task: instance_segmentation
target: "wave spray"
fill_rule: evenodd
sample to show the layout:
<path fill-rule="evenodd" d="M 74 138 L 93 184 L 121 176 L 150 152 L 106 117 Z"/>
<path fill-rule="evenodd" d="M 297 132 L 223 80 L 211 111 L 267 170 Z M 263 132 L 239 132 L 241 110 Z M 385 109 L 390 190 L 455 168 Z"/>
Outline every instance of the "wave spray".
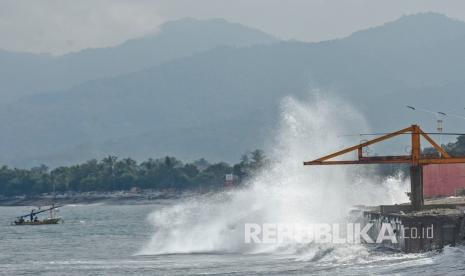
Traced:
<path fill-rule="evenodd" d="M 358 166 L 303 166 L 302 161 L 314 159 L 358 142 L 340 135 L 369 129 L 364 119 L 360 114 L 345 102 L 335 99 L 329 99 L 316 95 L 309 101 L 300 101 L 293 98 L 287 98 L 282 101 L 280 120 L 274 140 L 270 142 L 272 148 L 266 151 L 273 162 L 248 182 L 245 188 L 211 195 L 206 195 L 188 199 L 157 210 L 150 214 L 148 218 L 155 231 L 149 242 L 139 253 L 143 255 L 205 252 L 212 253 L 219 252 L 249 254 L 260 253 L 283 254 L 296 254 L 314 259 L 322 252 L 341 250 L 340 256 L 347 255 L 348 246 L 339 245 L 329 245 L 324 248 L 311 244 L 304 245 L 292 243 L 284 244 L 244 244 L 244 223 L 292 223 L 299 224 L 344 222 L 350 209 L 357 204 L 388 204 L 408 201 L 406 194 L 408 185 L 399 178 L 388 178 L 381 184 L 356 172 L 362 169 Z"/>

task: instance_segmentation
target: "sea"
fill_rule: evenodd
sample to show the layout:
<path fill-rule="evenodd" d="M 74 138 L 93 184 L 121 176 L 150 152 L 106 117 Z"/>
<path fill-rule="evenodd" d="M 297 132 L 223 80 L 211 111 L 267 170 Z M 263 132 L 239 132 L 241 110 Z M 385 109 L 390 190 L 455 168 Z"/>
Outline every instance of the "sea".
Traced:
<path fill-rule="evenodd" d="M 303 166 L 302 161 L 311 160 L 361 142 L 349 133 L 366 133 L 371 131 L 363 116 L 343 100 L 317 95 L 308 100 L 285 98 L 281 104 L 280 121 L 266 149 L 268 163 L 239 187 L 229 190 L 168 200 L 114 204 L 67 205 L 59 209 L 64 223 L 56 225 L 24 226 L 11 226 L 15 217 L 30 212 L 32 206 L 0 207 L 0 275 L 7 275 L 465 275 L 465 247 L 447 247 L 440 251 L 412 254 L 407 254 L 372 245 L 301 242 L 291 239 L 281 243 L 246 243 L 244 238 L 245 224 L 329 224 L 350 222 L 350 214 L 355 206 L 364 205 L 395 204 L 408 202 L 409 181 L 407 177 L 393 173 L 381 179 L 375 168 L 358 166 Z M 380 149 L 368 148 L 364 154 L 372 154 Z M 354 158 L 355 152 L 346 158 Z"/>
<path fill-rule="evenodd" d="M 10 226 L 14 216 L 30 211 L 28 207 L 0 207 L 0 275 L 189 275 L 418 275 L 465 275 L 465 247 L 447 247 L 442 251 L 417 254 L 407 254 L 359 245 L 353 245 L 342 248 L 321 248 L 308 246 L 312 253 L 302 250 L 295 252 L 278 251 L 257 253 L 217 251 L 203 252 L 199 251 L 176 253 L 149 253 L 156 252 L 158 248 L 147 248 L 157 230 L 148 218 L 156 210 L 175 203 L 160 202 L 159 204 L 129 205 L 69 205 L 60 209 L 60 216 L 64 218 L 64 223 L 56 225 L 24 226 Z"/>

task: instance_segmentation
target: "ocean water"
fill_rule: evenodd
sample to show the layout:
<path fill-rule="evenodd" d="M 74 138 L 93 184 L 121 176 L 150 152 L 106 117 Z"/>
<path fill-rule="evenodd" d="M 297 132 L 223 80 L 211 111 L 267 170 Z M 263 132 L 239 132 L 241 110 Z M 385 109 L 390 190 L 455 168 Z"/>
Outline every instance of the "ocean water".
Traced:
<path fill-rule="evenodd" d="M 358 143 L 354 137 L 340 134 L 370 132 L 364 118 L 346 102 L 316 95 L 305 101 L 289 98 L 283 99 L 280 120 L 272 139 L 264 144 L 269 146 L 265 149 L 271 162 L 241 188 L 220 193 L 156 202 L 150 205 L 81 205 L 62 207 L 61 214 L 66 223 L 58 225 L 30 226 L 9 226 L 15 216 L 30 211 L 25 207 L 0 207 L 0 274 L 13 275 L 208 275 L 216 274 L 231 275 L 395 275 L 417 274 L 430 275 L 465 275 L 465 251 L 463 247 L 446 248 L 441 252 L 431 252 L 419 254 L 403 254 L 365 245 L 304 243 L 290 239 L 282 243 L 260 244 L 248 244 L 244 242 L 244 224 L 249 223 L 261 224 L 268 223 L 299 224 L 332 223 L 347 223 L 350 210 L 354 205 L 363 204 L 368 205 L 402 203 L 407 201 L 408 181 L 399 175 L 383 179 L 375 178 L 372 169 L 356 166 L 304 167 L 301 161 L 310 160 Z M 354 158 L 350 154 L 345 158 Z"/>
<path fill-rule="evenodd" d="M 461 247 L 447 247 L 444 251 L 418 254 L 406 254 L 365 247 L 361 245 L 354 245 L 338 248 L 330 247 L 310 248 L 318 253 L 310 255 L 304 249 L 299 253 L 274 252 L 270 253 L 204 252 L 144 255 L 140 253 L 149 243 L 156 230 L 147 218 L 154 211 L 179 204 L 175 202 L 162 202 L 154 205 L 78 205 L 62 207 L 60 214 L 65 220 L 64 224 L 36 226 L 10 226 L 9 222 L 14 216 L 29 211 L 27 207 L 0 207 L 0 275 L 7 275 L 205 275 L 223 274 L 228 275 L 379 275 L 405 275 L 410 274 L 437 275 L 465 275 L 465 249 Z"/>

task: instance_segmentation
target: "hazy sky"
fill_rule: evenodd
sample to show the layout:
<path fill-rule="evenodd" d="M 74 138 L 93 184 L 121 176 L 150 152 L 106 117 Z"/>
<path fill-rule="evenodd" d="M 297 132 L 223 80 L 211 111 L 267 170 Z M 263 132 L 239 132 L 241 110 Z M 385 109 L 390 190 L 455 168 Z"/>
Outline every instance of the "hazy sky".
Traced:
<path fill-rule="evenodd" d="M 438 12 L 465 21 L 465 1 L 459 0 L 289 0 L 77 0 L 0 0 L 0 48 L 14 51 L 39 52 L 59 54 L 91 47 L 102 47 L 116 45 L 128 39 L 157 31 L 158 26 L 166 21 L 184 17 L 207 18 L 222 18 L 260 29 L 284 39 L 293 39 L 309 41 L 317 41 L 346 36 L 357 30 L 381 24 L 407 14 L 430 11 Z"/>

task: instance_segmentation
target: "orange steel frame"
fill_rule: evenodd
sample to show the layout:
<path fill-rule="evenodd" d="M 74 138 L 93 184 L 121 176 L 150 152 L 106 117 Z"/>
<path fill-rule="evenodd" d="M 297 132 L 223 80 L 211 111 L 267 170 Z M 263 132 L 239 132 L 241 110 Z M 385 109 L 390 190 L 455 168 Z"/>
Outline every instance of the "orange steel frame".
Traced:
<path fill-rule="evenodd" d="M 330 154 L 312 161 L 306 161 L 303 165 L 336 165 L 359 164 L 411 164 L 411 176 L 412 186 L 410 198 L 414 209 L 422 209 L 423 200 L 422 166 L 429 164 L 442 164 L 465 163 L 465 157 L 452 157 L 417 125 L 411 125 L 410 127 L 394 132 L 343 150 Z M 382 156 L 367 157 L 363 156 L 363 148 L 397 136 L 406 134 L 411 132 L 411 142 L 412 150 L 410 155 Z M 424 155 L 421 154 L 421 149 L 420 138 L 425 138 L 440 154 L 440 156 Z M 335 161 L 329 160 L 353 151 L 358 151 L 358 156 L 357 160 L 343 161 Z"/>

